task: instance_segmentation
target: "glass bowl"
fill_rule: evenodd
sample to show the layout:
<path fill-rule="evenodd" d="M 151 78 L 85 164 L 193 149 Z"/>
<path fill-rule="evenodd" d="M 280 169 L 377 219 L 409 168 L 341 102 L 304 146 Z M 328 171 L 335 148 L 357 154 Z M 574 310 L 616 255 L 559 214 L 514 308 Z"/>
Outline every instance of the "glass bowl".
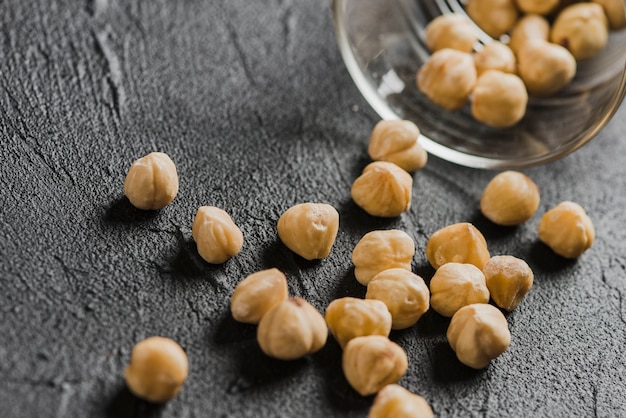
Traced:
<path fill-rule="evenodd" d="M 348 71 L 362 94 L 382 119 L 407 119 L 416 123 L 421 132 L 420 141 L 428 152 L 446 160 L 469 167 L 498 169 L 526 167 L 546 163 L 567 155 L 591 140 L 608 122 L 622 102 L 626 89 L 626 29 L 611 31 L 607 47 L 592 59 L 578 62 L 576 78 L 556 95 L 549 98 L 530 98 L 525 117 L 515 126 L 504 129 L 491 128 L 474 120 L 467 105 L 459 111 L 447 111 L 430 102 L 416 87 L 416 72 L 429 56 L 424 40 L 425 27 L 430 20 L 441 14 L 453 12 L 466 15 L 460 0 L 332 0 L 333 15 L 339 47 Z M 476 27 L 481 43 L 491 42 L 491 38 Z M 501 41 L 507 42 L 505 34 Z"/>

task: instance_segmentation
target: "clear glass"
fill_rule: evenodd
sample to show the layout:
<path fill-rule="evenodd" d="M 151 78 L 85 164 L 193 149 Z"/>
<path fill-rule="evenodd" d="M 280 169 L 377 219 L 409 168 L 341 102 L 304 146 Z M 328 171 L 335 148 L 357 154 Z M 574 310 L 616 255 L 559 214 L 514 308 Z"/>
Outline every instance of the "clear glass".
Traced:
<path fill-rule="evenodd" d="M 464 166 L 497 169 L 526 167 L 546 163 L 567 155 L 591 140 L 608 122 L 622 102 L 626 89 L 626 29 L 611 31 L 607 48 L 590 60 L 578 62 L 576 79 L 554 97 L 540 99 L 530 98 L 526 114 L 522 121 L 510 128 L 502 129 L 492 128 L 473 120 L 468 105 L 458 111 L 446 111 L 434 104 L 418 91 L 415 80 L 417 71 L 430 55 L 424 43 L 424 29 L 428 22 L 440 14 L 453 12 L 465 14 L 460 0 L 333 0 L 332 5 L 338 44 L 348 70 L 361 93 L 382 119 L 408 119 L 416 123 L 421 131 L 420 141 L 428 152 L 441 158 Z M 490 41 L 490 37 L 478 29 L 482 44 Z"/>

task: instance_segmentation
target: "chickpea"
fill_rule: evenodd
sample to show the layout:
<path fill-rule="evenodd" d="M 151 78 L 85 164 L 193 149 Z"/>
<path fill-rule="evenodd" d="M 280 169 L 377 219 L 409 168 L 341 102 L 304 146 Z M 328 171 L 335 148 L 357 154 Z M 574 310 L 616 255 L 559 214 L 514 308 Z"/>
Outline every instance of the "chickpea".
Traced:
<path fill-rule="evenodd" d="M 528 100 L 528 95 L 524 83 L 517 75 L 504 73 L 496 70 L 488 70 L 481 75 L 478 79 L 472 95 L 472 105 L 471 109 L 473 117 L 477 120 L 490 126 L 498 128 L 506 128 L 514 125 L 524 117 Z"/>
<path fill-rule="evenodd" d="M 364 235 L 355 247 L 352 253 L 352 260 L 355 267 L 355 277 L 362 285 L 366 286 L 374 276 L 385 270 L 393 268 L 400 268 L 410 271 L 412 259 L 415 253 L 415 245 L 413 240 L 406 232 L 399 230 L 381 230 L 370 232 Z"/>
<path fill-rule="evenodd" d="M 242 322 L 253 324 L 258 324 L 262 317 L 275 306 L 288 298 L 288 284 L 285 276 L 279 269 L 273 268 L 254 273 L 248 276 L 236 286 L 231 299 L 231 312 L 235 320 Z"/>
<path fill-rule="evenodd" d="M 524 82 L 529 93 L 538 96 L 548 96 L 557 92 L 567 85 L 574 77 L 576 73 L 576 61 L 573 55 L 565 48 L 559 45 L 539 40 L 529 40 L 519 49 L 518 56 L 518 71 L 520 76 Z"/>
<path fill-rule="evenodd" d="M 525 13 L 529 14 L 548 15 L 558 7 L 560 2 L 559 0 L 517 0 L 517 4 L 520 10 Z"/>
<path fill-rule="evenodd" d="M 446 263 L 437 270 L 430 283 L 431 297 L 431 305 L 434 310 L 441 315 L 447 317 L 451 317 L 460 309 L 464 306 L 476 303 L 488 303 L 490 295 L 486 283 L 485 277 L 481 270 L 471 264 L 453 263 Z"/>
<path fill-rule="evenodd" d="M 175 165 L 167 154 L 160 152 L 153 152 L 135 161 L 131 166 L 127 174 L 124 185 L 124 192 L 133 206 L 145 210 L 156 210 L 161 209 L 171 203 L 178 193 L 179 186 L 178 177 Z"/>
<path fill-rule="evenodd" d="M 363 336 L 372 335 L 379 335 L 387 337 L 391 331 L 392 321 L 392 317 L 386 305 L 381 300 L 365 299 L 359 299 L 351 297 L 346 297 L 337 299 L 330 303 L 326 310 L 325 317 L 329 330 L 343 349 L 352 338 Z"/>
<path fill-rule="evenodd" d="M 136 344 L 132 351 L 130 361 L 125 370 L 125 381 L 130 391 L 141 399 L 156 403 L 163 403 L 175 397 L 180 390 L 188 375 L 188 359 L 183 349 L 174 341 L 168 338 L 160 337 L 150 337 Z"/>
<path fill-rule="evenodd" d="M 241 231 L 226 212 L 220 208 L 207 206 L 203 206 L 198 209 L 193 223 L 192 232 L 193 238 L 197 245 L 198 251 L 201 257 L 209 263 L 216 264 L 220 264 L 239 253 L 243 245 L 243 235 Z"/>
<path fill-rule="evenodd" d="M 339 224 L 339 215 L 336 209 L 330 205 L 319 203 L 304 203 L 293 206 L 283 213 L 279 219 L 277 226 L 278 235 L 281 240 L 291 251 L 308 260 L 321 259 L 329 255 L 337 235 Z"/>
<path fill-rule="evenodd" d="M 530 40 L 539 40 L 548 41 L 550 30 L 550 24 L 545 17 L 535 14 L 527 14 L 520 19 L 513 28 L 511 32 L 510 40 L 508 45 L 515 54 L 517 54 L 523 45 Z"/>
<path fill-rule="evenodd" d="M 396 384 L 389 384 L 379 391 L 369 412 L 368 418 L 434 418 L 433 412 L 427 401 L 421 396 L 414 394 L 402 387 Z"/>
<path fill-rule="evenodd" d="M 566 258 L 576 258 L 582 255 L 586 250 L 590 248 L 595 238 L 595 231 L 591 220 L 581 206 L 573 202 L 566 201 L 561 203 L 544 214 L 539 224 L 538 229 L 539 239 L 547 245 L 556 253 Z"/>
<path fill-rule="evenodd" d="M 601 5 L 604 9 L 605 14 L 607 17 L 610 28 L 614 30 L 618 30 L 626 27 L 626 14 L 625 5 L 623 0 L 592 0 L 593 2 Z"/>
<path fill-rule="evenodd" d="M 397 382 L 405 373 L 408 367 L 408 361 L 406 353 L 401 347 L 384 336 L 370 335 L 351 339 L 347 344 L 343 352 L 342 363 L 343 372 L 348 382 L 357 392 L 363 396 L 375 394 L 389 384 Z"/>
<path fill-rule="evenodd" d="M 475 369 L 481 369 L 487 366 L 491 360 L 496 358 L 507 350 L 510 344 L 511 336 L 506 319 L 500 310 L 489 304 L 472 304 L 462 308 L 454 314 L 447 330 L 447 338 L 451 347 L 455 352 L 460 362 Z"/>
<path fill-rule="evenodd" d="M 497 70 L 506 73 L 515 74 L 516 70 L 516 59 L 512 50 L 506 45 L 498 41 L 494 41 L 487 44 L 479 51 L 473 55 L 475 67 L 476 67 L 478 78 L 487 70 Z"/>
<path fill-rule="evenodd" d="M 483 31 L 493 38 L 499 38 L 513 27 L 518 18 L 518 11 L 514 0 L 468 0 L 465 6 L 468 15 Z"/>
<path fill-rule="evenodd" d="M 485 265 L 483 271 L 490 294 L 496 305 L 508 311 L 515 309 L 532 287 L 534 275 L 532 271 L 526 262 L 516 257 L 503 255 L 505 256 L 493 256 Z"/>
<path fill-rule="evenodd" d="M 457 110 L 464 106 L 476 82 L 476 72 L 472 55 L 456 50 L 446 48 L 436 51 L 419 70 L 417 74 L 417 86 L 419 90 L 438 106 L 448 110 Z"/>
<path fill-rule="evenodd" d="M 480 202 L 480 209 L 484 216 L 496 224 L 508 226 L 518 225 L 527 221 L 535 214 L 540 202 L 540 193 L 536 184 L 527 176 L 522 173 L 513 171 L 505 171 L 495 176 L 488 184 L 484 190 Z"/>
<path fill-rule="evenodd" d="M 391 162 L 408 172 L 416 171 L 422 168 L 427 162 L 427 153 L 418 141 L 420 132 L 417 126 L 413 123 L 407 120 L 392 120 L 386 121 L 384 120 L 377 123 L 371 134 L 368 150 L 369 156 L 374 160 Z"/>
<path fill-rule="evenodd" d="M 457 223 L 443 228 L 432 234 L 427 243 L 426 248 L 426 253 L 429 263 L 436 269 L 449 262 L 466 263 L 472 264 L 482 269 L 485 263 L 489 260 L 490 256 L 485 238 L 482 234 L 476 227 L 469 223 Z"/>
<path fill-rule="evenodd" d="M 608 22 L 602 6 L 595 3 L 586 2 L 570 5 L 560 12 L 553 24 L 550 36 L 551 42 L 562 46 L 569 50 L 576 60 L 584 60 L 593 57 L 605 47 L 608 41 Z"/>
<path fill-rule="evenodd" d="M 392 318 L 392 329 L 402 329 L 407 328 L 415 324 L 419 319 L 429 308 L 429 291 L 423 279 L 419 276 L 403 268 L 395 268 L 382 271 L 379 273 L 368 283 L 367 288 L 366 299 L 373 299 L 382 301 L 387 306 Z"/>
<path fill-rule="evenodd" d="M 447 48 L 458 50 L 464 52 L 471 52 L 475 43 L 479 40 L 473 25 L 466 17 L 453 13 L 438 16 L 427 25 L 425 31 L 425 44 L 432 53 L 442 49 Z"/>
<path fill-rule="evenodd" d="M 351 190 L 351 196 L 355 203 L 369 214 L 373 216 L 384 217 L 395 217 L 408 210 L 411 204 L 412 178 L 408 173 L 393 163 L 381 161 L 376 161 L 365 167 L 361 176 L 356 179 L 353 184 Z"/>

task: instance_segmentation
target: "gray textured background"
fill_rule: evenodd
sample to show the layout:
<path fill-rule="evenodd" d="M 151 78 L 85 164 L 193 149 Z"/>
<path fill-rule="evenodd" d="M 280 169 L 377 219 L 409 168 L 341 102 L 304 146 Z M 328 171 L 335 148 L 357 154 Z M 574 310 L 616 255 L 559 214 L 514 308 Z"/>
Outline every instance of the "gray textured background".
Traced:
<path fill-rule="evenodd" d="M 295 362 L 282 362 L 266 358 L 255 343 L 255 327 L 236 323 L 229 314 L 229 297 L 237 281 L 254 271 L 275 266 L 287 273 L 291 293 L 305 297 L 322 311 L 334 297 L 365 294 L 353 276 L 350 252 L 363 234 L 373 229 L 399 228 L 408 232 L 418 244 L 413 270 L 428 280 L 432 274 L 423 251 L 428 236 L 443 225 L 470 220 L 484 231 L 493 254 L 512 254 L 527 260 L 535 272 L 535 286 L 520 307 L 507 317 L 513 337 L 510 349 L 483 371 L 473 371 L 459 364 L 445 341 L 446 320 L 430 312 L 413 328 L 391 334 L 408 352 L 410 366 L 400 384 L 426 397 L 440 416 L 625 416 L 626 270 L 626 154 L 624 106 L 604 131 L 582 150 L 553 164 L 525 171 L 541 186 L 540 214 L 564 199 L 577 201 L 587 209 L 598 231 L 596 244 L 579 261 L 563 261 L 536 240 L 537 216 L 519 228 L 495 228 L 476 212 L 480 193 L 494 172 L 464 169 L 433 158 L 414 178 L 412 210 L 397 219 L 381 220 L 367 216 L 350 201 L 349 186 L 368 161 L 365 150 L 368 134 L 378 118 L 360 96 L 345 69 L 336 46 L 328 2 L 305 0 L 224 1 L 0 0 L 0 417 L 164 416 L 259 417 L 365 416 L 372 399 L 359 397 L 346 383 L 340 369 L 340 349 L 331 337 L 322 352 Z M 179 397 L 160 408 L 137 400 L 125 388 L 121 375 L 135 341 L 153 335 L 170 336 L 182 344 L 190 357 L 190 376 Z M 328 202 L 340 210 L 341 222 L 337 241 L 329 259 L 311 263 L 294 256 L 276 239 L 275 222 L 289 206 L 304 201 Z M 180 191 L 174 203 L 156 214 L 133 209 L 121 191 L 126 171 L 132 160 L 157 149 L 168 153 L 179 167 Z M 209 266 L 200 259 L 191 238 L 191 222 L 199 205 L 216 205 L 228 211 L 246 236 L 242 253 L 222 266 Z"/>

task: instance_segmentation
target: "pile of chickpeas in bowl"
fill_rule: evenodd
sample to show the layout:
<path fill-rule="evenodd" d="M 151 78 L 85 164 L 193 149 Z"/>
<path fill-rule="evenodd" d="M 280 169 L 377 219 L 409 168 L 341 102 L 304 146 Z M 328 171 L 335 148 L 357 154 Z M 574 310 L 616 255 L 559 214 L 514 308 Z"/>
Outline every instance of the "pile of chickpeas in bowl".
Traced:
<path fill-rule="evenodd" d="M 574 2 L 570 0 L 468 0 L 464 5 L 467 16 L 455 13 L 444 14 L 432 20 L 425 28 L 425 45 L 432 54 L 417 73 L 416 83 L 419 90 L 435 104 L 447 110 L 458 110 L 471 100 L 471 114 L 477 121 L 496 128 L 505 128 L 517 124 L 525 115 L 529 97 L 544 98 L 554 95 L 566 87 L 575 77 L 579 63 L 593 59 L 607 46 L 610 30 L 622 30 L 626 25 L 626 11 L 623 0 L 594 0 L 590 2 Z M 490 37 L 491 42 L 478 43 L 482 32 Z"/>

